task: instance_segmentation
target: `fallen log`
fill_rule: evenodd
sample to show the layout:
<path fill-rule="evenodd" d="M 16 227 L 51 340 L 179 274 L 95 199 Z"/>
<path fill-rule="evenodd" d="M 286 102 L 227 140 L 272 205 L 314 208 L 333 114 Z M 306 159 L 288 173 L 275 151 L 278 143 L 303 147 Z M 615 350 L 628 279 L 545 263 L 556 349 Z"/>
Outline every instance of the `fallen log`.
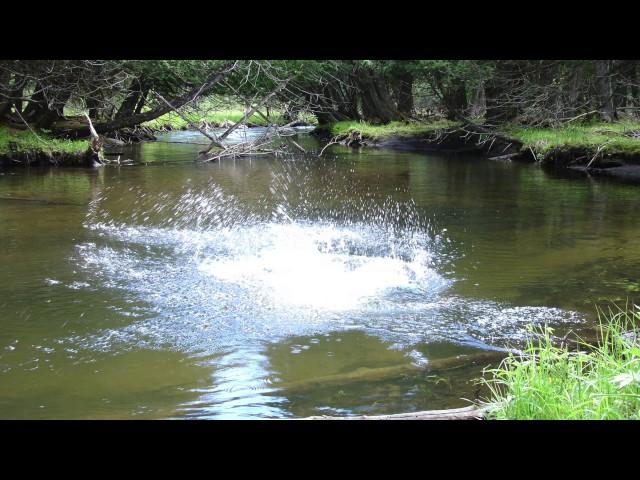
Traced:
<path fill-rule="evenodd" d="M 302 420 L 480 420 L 486 418 L 487 411 L 487 407 L 470 406 L 461 408 L 440 410 L 434 410 L 395 414 L 388 415 L 354 416 L 337 417 L 335 416 L 314 416 L 302 418 Z"/>

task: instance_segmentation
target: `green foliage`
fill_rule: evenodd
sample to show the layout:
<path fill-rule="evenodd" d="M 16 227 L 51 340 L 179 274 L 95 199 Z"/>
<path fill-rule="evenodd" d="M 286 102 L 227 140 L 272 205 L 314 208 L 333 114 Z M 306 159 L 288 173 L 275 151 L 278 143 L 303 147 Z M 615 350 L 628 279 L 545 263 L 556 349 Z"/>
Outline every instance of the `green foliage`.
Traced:
<path fill-rule="evenodd" d="M 424 78 L 432 78 L 439 84 L 444 87 L 448 87 L 452 83 L 464 82 L 470 87 L 487 80 L 493 72 L 493 67 L 491 62 L 487 62 L 471 60 L 420 60 L 415 62 L 413 70 L 414 74 L 418 75 Z"/>
<path fill-rule="evenodd" d="M 640 319 L 640 307 L 610 310 L 605 314 L 599 310 L 600 326 L 600 342 L 595 346 L 580 341 L 580 351 L 575 351 L 564 345 L 557 346 L 552 339 L 553 329 L 544 327 L 536 340 L 530 340 L 523 355 L 510 355 L 499 368 L 488 370 L 493 378 L 481 381 L 491 389 L 490 416 L 500 419 L 640 419 L 640 332 L 638 323 Z"/>
<path fill-rule="evenodd" d="M 180 60 L 129 60 L 121 62 L 123 70 L 131 75 L 135 78 L 144 81 L 156 91 L 164 95 L 173 95 L 189 87 L 203 83 L 210 71 L 215 71 L 225 62 L 221 61 Z"/>
<path fill-rule="evenodd" d="M 69 153 L 80 153 L 86 150 L 89 145 L 87 140 L 68 140 L 53 138 L 43 132 L 39 132 L 37 136 L 32 132 L 28 130 L 16 130 L 0 126 L 0 154 L 8 155 L 12 153 L 37 152 L 41 152 L 52 153 L 56 152 Z"/>

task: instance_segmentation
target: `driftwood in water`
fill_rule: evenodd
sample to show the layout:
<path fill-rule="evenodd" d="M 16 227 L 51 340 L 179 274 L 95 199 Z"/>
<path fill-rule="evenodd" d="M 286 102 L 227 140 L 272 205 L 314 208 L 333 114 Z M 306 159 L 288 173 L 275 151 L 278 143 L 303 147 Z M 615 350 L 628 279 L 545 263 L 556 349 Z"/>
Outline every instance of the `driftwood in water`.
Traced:
<path fill-rule="evenodd" d="M 386 415 L 358 416 L 343 417 L 327 416 L 314 416 L 303 418 L 303 420 L 476 420 L 485 418 L 486 414 L 486 408 L 472 406 L 462 408 L 439 410 L 434 410 L 406 413 Z"/>
<path fill-rule="evenodd" d="M 215 146 L 220 146 L 219 143 L 221 142 L 229 135 L 235 130 L 245 123 L 256 111 L 267 103 L 267 102 L 287 85 L 288 81 L 284 81 L 278 85 L 278 87 L 265 97 L 256 105 L 244 114 L 242 118 L 238 122 L 231 126 L 217 139 L 218 143 L 212 142 L 208 149 L 200 152 L 202 154 L 206 154 Z"/>
<path fill-rule="evenodd" d="M 480 364 L 484 365 L 501 360 L 505 357 L 505 352 L 493 351 L 431 360 L 425 365 L 406 364 L 384 367 L 371 368 L 363 367 L 350 372 L 277 384 L 273 386 L 284 389 L 288 392 L 301 391 L 335 385 L 365 381 L 373 381 L 396 378 L 406 375 L 413 375 L 419 372 L 442 371 L 472 365 Z"/>
<path fill-rule="evenodd" d="M 289 138 L 289 141 L 299 150 L 303 153 L 307 153 L 305 149 L 291 138 Z M 263 113 L 258 110 L 257 109 L 255 113 L 256 113 L 260 116 L 266 121 L 269 122 L 269 120 Z M 287 129 L 289 124 L 286 125 L 281 127 L 277 127 L 276 129 L 278 133 L 281 133 L 283 129 Z M 290 137 L 298 134 L 295 131 L 293 134 L 287 135 L 280 135 L 282 136 L 286 136 Z M 294 123 L 296 122 L 292 122 L 290 123 Z"/>
<path fill-rule="evenodd" d="M 279 150 L 275 149 L 266 149 L 267 146 L 271 145 L 272 141 L 268 133 L 252 141 L 229 146 L 220 152 L 210 156 L 207 156 L 201 159 L 202 162 L 209 162 L 221 159 L 225 157 L 232 157 L 232 158 L 250 155 L 259 155 L 275 153 Z M 198 152 L 202 155 L 204 152 Z"/>
<path fill-rule="evenodd" d="M 188 123 L 188 125 L 198 130 L 199 132 L 210 140 L 212 145 L 219 147 L 224 149 L 225 147 L 215 135 L 210 135 L 204 128 L 200 128 L 199 126 L 192 122 L 160 94 L 159 93 L 155 93 L 156 96 L 172 109 L 173 112 L 175 113 Z"/>
<path fill-rule="evenodd" d="M 495 145 L 501 154 L 517 153 L 521 150 L 523 145 L 521 141 L 507 136 L 502 133 L 478 124 L 463 116 L 457 114 L 456 118 L 465 124 L 461 127 L 457 128 L 451 133 L 460 131 L 466 133 L 460 138 L 469 139 L 477 137 L 475 144 L 487 153 L 491 151 Z"/>

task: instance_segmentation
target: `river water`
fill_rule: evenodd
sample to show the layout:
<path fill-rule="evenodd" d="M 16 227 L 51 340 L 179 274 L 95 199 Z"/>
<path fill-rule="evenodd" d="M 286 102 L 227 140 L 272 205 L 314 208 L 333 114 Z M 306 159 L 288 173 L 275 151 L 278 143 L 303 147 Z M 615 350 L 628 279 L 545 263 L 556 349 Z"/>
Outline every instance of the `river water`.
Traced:
<path fill-rule="evenodd" d="M 20 169 L 0 171 L 0 397 L 0 418 L 292 418 L 314 415 L 382 414 L 464 406 L 481 392 L 475 382 L 487 362 L 471 362 L 480 353 L 520 347 L 531 326 L 552 325 L 558 334 L 588 331 L 595 325 L 595 304 L 633 300 L 640 291 L 640 191 L 637 186 L 584 178 L 568 178 L 544 172 L 538 166 L 487 161 L 474 156 L 413 153 L 371 149 L 356 151 L 333 145 L 319 158 L 317 140 L 301 132 L 295 140 L 309 152 L 258 156 L 203 164 L 193 160 L 207 139 L 195 132 L 176 132 L 162 135 L 161 141 L 128 147 L 120 154 L 139 163 L 93 169 Z M 451 368 L 430 369 L 443 359 L 454 359 Z"/>

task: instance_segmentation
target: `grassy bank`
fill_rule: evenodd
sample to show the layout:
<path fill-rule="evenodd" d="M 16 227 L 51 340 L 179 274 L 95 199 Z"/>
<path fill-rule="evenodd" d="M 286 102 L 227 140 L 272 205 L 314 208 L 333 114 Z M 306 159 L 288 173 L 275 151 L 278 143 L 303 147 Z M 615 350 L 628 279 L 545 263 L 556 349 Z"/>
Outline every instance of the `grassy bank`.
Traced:
<path fill-rule="evenodd" d="M 333 123 L 322 127 L 332 136 L 341 141 L 358 140 L 354 145 L 360 145 L 357 134 L 363 140 L 373 143 L 379 143 L 393 139 L 419 140 L 427 138 L 435 138 L 439 132 L 447 131 L 451 133 L 434 144 L 444 148 L 450 148 L 467 150 L 475 145 L 474 141 L 486 140 L 477 144 L 478 152 L 496 154 L 501 153 L 515 154 L 521 160 L 530 160 L 532 152 L 538 162 L 559 167 L 590 165 L 594 167 L 605 168 L 624 165 L 640 165 L 640 122 L 633 120 L 626 120 L 613 123 L 573 123 L 555 128 L 542 128 L 505 125 L 497 129 L 489 128 L 499 134 L 497 143 L 486 141 L 488 134 L 479 134 L 475 138 L 463 133 L 454 132 L 462 123 L 445 120 L 436 120 L 429 122 L 392 122 L 385 125 L 373 125 L 365 122 L 349 121 Z M 624 172 L 627 176 L 636 174 L 629 170 Z"/>
<path fill-rule="evenodd" d="M 508 127 L 502 130 L 506 135 L 522 142 L 524 149 L 531 149 L 539 160 L 553 149 L 575 149 L 582 148 L 596 152 L 601 146 L 601 152 L 605 154 L 615 154 L 640 155 L 640 126 L 640 122 L 624 121 L 613 123 L 572 124 L 557 128 L 536 128 Z M 636 132 L 639 136 L 634 137 Z"/>
<path fill-rule="evenodd" d="M 501 419 L 640 419 L 640 307 L 601 313 L 600 341 L 598 345 L 579 344 L 579 351 L 572 350 L 565 346 L 558 346 L 551 340 L 552 330 L 547 328 L 540 332 L 537 340 L 531 341 L 522 356 L 510 355 L 499 368 L 487 371 L 493 378 L 482 381 L 488 385 L 492 393 L 490 401 L 493 406 L 490 417 Z"/>
<path fill-rule="evenodd" d="M 364 139 L 368 139 L 372 141 L 381 141 L 392 138 L 407 138 L 424 136 L 436 133 L 438 131 L 454 127 L 460 123 L 445 120 L 439 120 L 431 122 L 391 122 L 385 125 L 374 125 L 366 122 L 350 121 L 345 121 L 334 123 L 328 126 L 329 131 L 332 136 L 346 136 L 354 132 L 359 132 Z"/>
<path fill-rule="evenodd" d="M 85 152 L 88 147 L 88 141 L 84 140 L 66 140 L 51 137 L 44 132 L 40 132 L 36 134 L 29 130 L 19 130 L 3 126 L 0 126 L 0 155 L 8 156 L 15 155 L 42 153 L 47 154 L 79 154 Z"/>

